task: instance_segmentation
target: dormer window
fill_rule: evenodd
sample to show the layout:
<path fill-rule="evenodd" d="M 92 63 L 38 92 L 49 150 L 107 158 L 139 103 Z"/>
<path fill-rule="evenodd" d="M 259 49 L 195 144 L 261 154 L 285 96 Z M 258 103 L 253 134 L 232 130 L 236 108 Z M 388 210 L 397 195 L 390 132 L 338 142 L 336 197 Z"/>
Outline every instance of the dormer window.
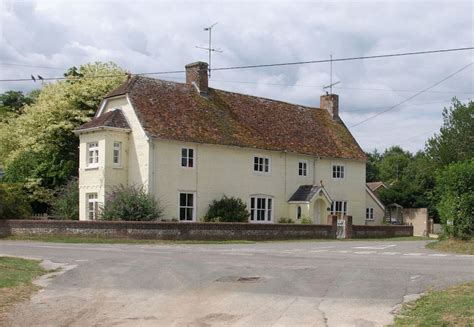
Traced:
<path fill-rule="evenodd" d="M 98 166 L 99 158 L 99 151 L 98 142 L 89 142 L 91 143 L 87 143 L 87 167 L 89 168 L 96 167 Z"/>

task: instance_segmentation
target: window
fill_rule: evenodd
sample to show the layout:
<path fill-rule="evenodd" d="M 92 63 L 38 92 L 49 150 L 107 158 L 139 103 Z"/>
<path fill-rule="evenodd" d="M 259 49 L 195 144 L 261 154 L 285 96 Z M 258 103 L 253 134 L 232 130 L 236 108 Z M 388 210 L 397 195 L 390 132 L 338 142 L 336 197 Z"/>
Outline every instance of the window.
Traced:
<path fill-rule="evenodd" d="M 305 161 L 299 161 L 298 174 L 300 176 L 307 176 L 307 162 Z"/>
<path fill-rule="evenodd" d="M 122 143 L 120 142 L 114 142 L 113 149 L 113 164 L 119 166 L 121 165 L 121 155 Z"/>
<path fill-rule="evenodd" d="M 331 214 L 333 215 L 342 216 L 347 214 L 347 201 L 333 201 L 331 205 Z"/>
<path fill-rule="evenodd" d="M 263 172 L 268 173 L 270 169 L 270 159 L 267 157 L 259 157 L 255 156 L 254 159 L 254 171 L 257 172 Z"/>
<path fill-rule="evenodd" d="M 181 153 L 181 166 L 190 168 L 194 167 L 194 149 L 190 148 L 182 148 Z"/>
<path fill-rule="evenodd" d="M 98 142 L 90 142 L 92 143 L 87 143 L 87 167 L 94 167 L 98 166 L 99 158 L 99 151 Z"/>
<path fill-rule="evenodd" d="M 374 220 L 374 209 L 372 208 L 366 208 L 366 220 Z"/>
<path fill-rule="evenodd" d="M 87 216 L 89 220 L 97 220 L 98 218 L 99 206 L 97 193 L 88 193 L 87 196 Z"/>
<path fill-rule="evenodd" d="M 300 219 L 302 215 L 302 210 L 301 206 L 298 206 L 297 209 L 297 216 L 296 214 L 297 219 Z"/>
<path fill-rule="evenodd" d="M 255 196 L 251 198 L 251 211 L 250 220 L 253 222 L 268 222 L 272 221 L 273 202 L 271 197 L 263 196 Z"/>
<path fill-rule="evenodd" d="M 345 170 L 343 165 L 333 165 L 333 178 L 338 179 L 343 179 L 345 176 Z"/>
<path fill-rule="evenodd" d="M 193 193 L 180 193 L 179 198 L 179 220 L 182 221 L 194 221 L 195 211 L 195 194 Z"/>

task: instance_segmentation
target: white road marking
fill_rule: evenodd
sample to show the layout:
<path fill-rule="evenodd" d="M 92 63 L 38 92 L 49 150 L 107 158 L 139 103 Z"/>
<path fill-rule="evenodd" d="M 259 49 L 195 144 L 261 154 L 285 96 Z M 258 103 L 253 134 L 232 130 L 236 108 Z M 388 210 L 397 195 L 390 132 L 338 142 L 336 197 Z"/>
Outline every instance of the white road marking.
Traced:
<path fill-rule="evenodd" d="M 74 261 L 78 262 L 87 262 L 90 260 L 84 259 L 78 259 Z"/>
<path fill-rule="evenodd" d="M 409 253 L 405 254 L 402 255 L 406 256 L 420 256 L 424 254 L 422 253 Z"/>
<path fill-rule="evenodd" d="M 379 254 L 388 255 L 398 255 L 402 253 L 399 252 L 383 252 Z"/>
<path fill-rule="evenodd" d="M 384 250 L 391 247 L 395 247 L 397 245 L 381 245 L 377 246 L 368 246 L 352 247 L 355 249 L 360 249 L 377 250 Z"/>
<path fill-rule="evenodd" d="M 340 250 L 336 251 L 333 252 L 337 253 L 348 253 L 351 251 L 343 250 Z"/>
<path fill-rule="evenodd" d="M 427 256 L 436 257 L 445 257 L 449 255 L 447 254 L 430 254 Z"/>
<path fill-rule="evenodd" d="M 421 277 L 420 275 L 415 275 L 410 277 L 410 281 L 413 282 L 417 280 L 417 279 Z"/>
<path fill-rule="evenodd" d="M 317 253 L 326 252 L 329 250 L 310 250 L 311 253 Z"/>
<path fill-rule="evenodd" d="M 361 254 L 373 254 L 377 252 L 375 251 L 357 251 L 352 253 Z"/>
<path fill-rule="evenodd" d="M 464 255 L 454 255 L 457 257 L 467 257 L 474 258 L 474 255 L 470 255 L 466 254 Z"/>

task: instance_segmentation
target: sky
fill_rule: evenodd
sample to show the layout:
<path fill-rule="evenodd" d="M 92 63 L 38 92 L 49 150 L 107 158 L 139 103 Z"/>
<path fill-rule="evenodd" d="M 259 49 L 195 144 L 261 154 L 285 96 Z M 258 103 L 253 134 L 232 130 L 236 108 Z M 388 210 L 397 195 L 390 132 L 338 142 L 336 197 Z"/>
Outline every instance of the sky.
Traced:
<path fill-rule="evenodd" d="M 329 59 L 387 54 L 474 46 L 474 6 L 472 1 L 295 1 L 121 1 L 117 0 L 75 1 L 20 1 L 0 0 L 0 79 L 28 78 L 31 74 L 46 77 L 61 76 L 67 68 L 95 61 L 112 61 L 133 73 L 182 70 L 187 63 L 209 60 L 207 52 L 195 46 L 207 47 L 209 34 L 202 29 L 216 22 L 212 35 L 213 47 L 223 51 L 212 55 L 212 68 L 222 67 Z M 340 97 L 340 115 L 364 150 L 371 151 L 397 145 L 413 152 L 423 149 L 426 139 L 438 131 L 442 123 L 442 111 L 455 96 L 463 102 L 474 98 L 474 64 L 426 92 L 385 113 L 379 113 L 403 101 L 474 61 L 474 50 L 447 53 L 340 62 L 333 63 L 333 82 L 339 82 L 332 91 Z M 214 71 L 210 80 L 211 87 L 311 106 L 318 107 L 320 95 L 324 94 L 323 86 L 330 82 L 330 63 L 222 71 Z M 42 84 L 29 82 L 0 82 L 0 92 L 11 90 L 31 91 Z M 169 74 L 154 77 L 184 82 L 184 74 Z"/>

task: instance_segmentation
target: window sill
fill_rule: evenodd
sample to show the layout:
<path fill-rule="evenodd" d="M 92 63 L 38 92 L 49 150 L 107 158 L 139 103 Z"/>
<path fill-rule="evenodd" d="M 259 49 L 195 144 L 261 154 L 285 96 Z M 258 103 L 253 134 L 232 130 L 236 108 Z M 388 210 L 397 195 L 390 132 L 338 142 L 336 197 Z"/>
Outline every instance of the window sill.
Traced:
<path fill-rule="evenodd" d="M 99 168 L 99 166 L 91 166 L 84 168 L 84 170 L 98 170 Z"/>
<path fill-rule="evenodd" d="M 125 168 L 122 166 L 114 166 L 111 168 L 116 169 L 120 170 Z"/>

